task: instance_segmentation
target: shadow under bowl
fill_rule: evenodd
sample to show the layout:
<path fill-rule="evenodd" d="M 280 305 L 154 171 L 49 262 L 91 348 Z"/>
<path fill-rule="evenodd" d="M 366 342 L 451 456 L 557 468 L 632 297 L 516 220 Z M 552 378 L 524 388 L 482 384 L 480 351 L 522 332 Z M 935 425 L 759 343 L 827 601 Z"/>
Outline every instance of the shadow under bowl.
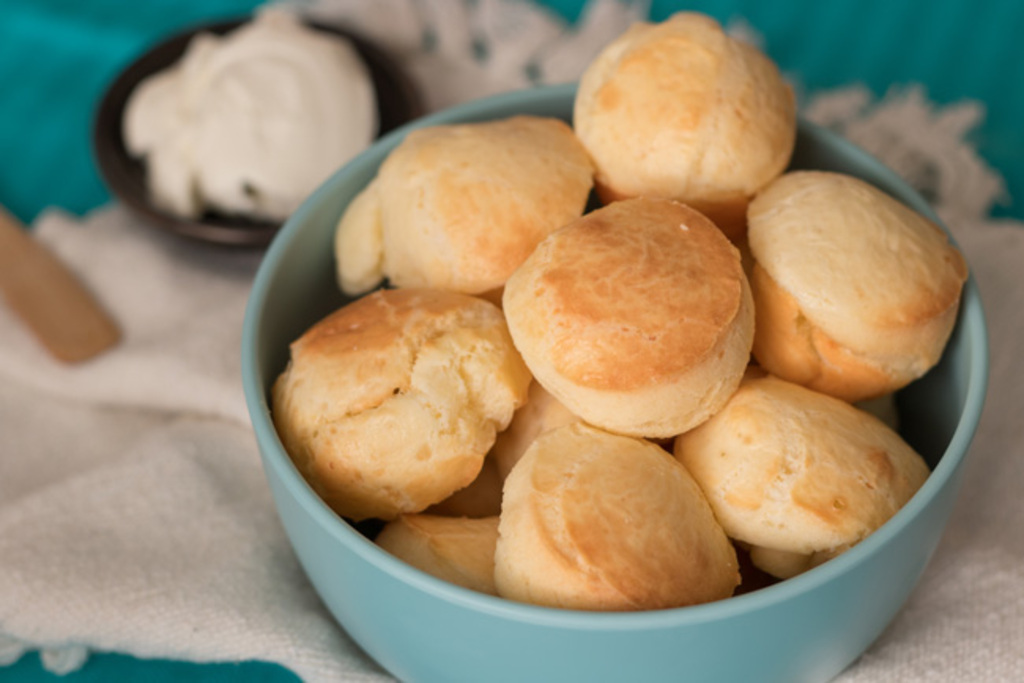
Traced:
<path fill-rule="evenodd" d="M 933 473 L 907 505 L 871 536 L 842 555 L 792 579 L 722 601 L 690 607 L 633 613 L 593 613 L 525 605 L 477 593 L 436 579 L 388 555 L 352 525 L 332 512 L 316 495 L 291 462 L 275 432 L 268 404 L 270 387 L 288 360 L 288 344 L 323 316 L 347 302 L 335 284 L 332 238 L 341 211 L 375 174 L 379 165 L 409 130 L 433 124 L 479 121 L 525 113 L 571 120 L 574 86 L 556 86 L 506 94 L 470 103 L 421 119 L 387 136 L 334 175 L 288 220 L 263 259 L 250 296 L 243 330 L 242 369 L 247 402 L 267 478 L 283 525 L 306 573 L 333 616 L 368 654 L 401 680 L 410 681 L 757 681 L 761 683 L 830 680 L 857 658 L 879 636 L 909 596 L 936 547 L 951 511 L 986 392 L 988 369 L 987 332 L 977 288 L 972 278 L 965 285 L 958 321 L 940 364 L 898 395 L 903 434 L 930 464 Z M 925 201 L 884 165 L 834 133 L 801 121 L 792 167 L 840 171 L 863 178 L 938 222 Z"/>
<path fill-rule="evenodd" d="M 281 227 L 282 223 L 208 211 L 197 218 L 180 217 L 152 204 L 147 185 L 145 163 L 127 151 L 122 132 L 123 115 L 130 95 L 140 82 L 174 64 L 181 58 L 192 39 L 199 33 L 226 34 L 247 23 L 249 19 L 235 19 L 197 26 L 177 34 L 153 46 L 126 67 L 109 86 L 99 104 L 92 132 L 94 153 L 101 176 L 112 194 L 148 223 L 173 233 L 203 241 L 231 246 L 265 247 Z M 315 22 L 306 22 L 314 28 L 349 40 L 367 66 L 375 89 L 380 136 L 423 114 L 422 99 L 411 81 L 387 53 L 368 40 L 344 28 Z"/>

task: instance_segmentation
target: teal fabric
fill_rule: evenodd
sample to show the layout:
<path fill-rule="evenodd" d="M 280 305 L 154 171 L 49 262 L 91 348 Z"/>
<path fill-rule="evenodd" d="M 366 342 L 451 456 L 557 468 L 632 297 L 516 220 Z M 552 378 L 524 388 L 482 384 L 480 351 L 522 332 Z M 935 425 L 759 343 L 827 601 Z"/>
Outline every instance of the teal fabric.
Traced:
<path fill-rule="evenodd" d="M 47 671 L 42 665 L 37 653 L 30 653 L 11 666 L 0 669 L 0 683 L 105 683 L 143 681 L 147 683 L 177 683 L 185 680 L 191 683 L 300 683 L 297 676 L 280 666 L 259 662 L 200 664 L 158 660 L 142 660 L 118 654 L 93 654 L 86 665 L 78 671 L 67 675 L 58 675 Z"/>
<path fill-rule="evenodd" d="M 184 27 L 210 17 L 233 17 L 249 12 L 257 0 L 148 0 L 139 3 L 126 0 L 0 0 L 0 160 L 0 203 L 27 222 L 46 206 L 57 205 L 79 214 L 108 200 L 93 160 L 90 137 L 93 116 L 104 88 L 126 64 L 153 42 Z"/>
<path fill-rule="evenodd" d="M 830 0 L 651 0 L 651 18 L 660 19 L 681 8 L 704 11 L 724 21 L 741 16 L 763 35 L 766 49 L 806 92 L 859 82 L 881 96 L 892 86 L 920 82 L 931 99 L 942 104 L 969 98 L 986 103 L 987 117 L 975 140 L 982 155 L 1004 175 L 1012 202 L 998 208 L 995 214 L 1024 219 L 1024 52 L 1016 43 L 1024 31 L 1024 4 L 1015 0 Z M 200 20 L 239 16 L 259 3 L 255 0 L 0 0 L 0 202 L 27 223 L 46 207 L 55 205 L 80 214 L 110 199 L 98 175 L 91 150 L 90 131 L 98 99 L 113 77 L 152 42 Z M 45 671 L 34 653 L 0 671 L 0 681 L 82 683 L 88 681 L 255 681 L 259 683 L 295 682 L 294 675 L 278 666 L 260 663 L 202 665 L 137 659 L 115 654 L 94 655 L 82 670 L 61 678 Z M 577 19 L 586 0 L 552 0 L 546 3 L 570 21 Z"/>

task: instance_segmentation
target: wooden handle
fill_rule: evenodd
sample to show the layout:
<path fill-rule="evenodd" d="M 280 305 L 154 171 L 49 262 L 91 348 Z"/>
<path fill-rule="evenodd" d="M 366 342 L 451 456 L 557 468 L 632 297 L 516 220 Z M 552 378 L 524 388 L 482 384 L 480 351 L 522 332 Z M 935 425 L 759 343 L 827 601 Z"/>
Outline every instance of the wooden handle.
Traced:
<path fill-rule="evenodd" d="M 79 281 L 53 254 L 34 238 L 5 210 L 0 207 L 0 290 L 8 305 L 27 325 L 53 356 L 62 361 L 71 363 L 86 360 L 115 345 L 121 337 L 118 326 Z"/>

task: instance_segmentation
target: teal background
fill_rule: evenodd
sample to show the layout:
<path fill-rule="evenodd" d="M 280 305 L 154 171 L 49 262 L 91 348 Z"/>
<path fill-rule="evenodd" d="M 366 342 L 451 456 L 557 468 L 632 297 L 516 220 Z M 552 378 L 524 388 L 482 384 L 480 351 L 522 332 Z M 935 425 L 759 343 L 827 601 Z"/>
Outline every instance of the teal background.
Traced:
<path fill-rule="evenodd" d="M 1024 219 L 1024 55 L 1016 43 L 1024 32 L 1024 3 L 1013 0 L 701 0 L 651 0 L 651 17 L 658 20 L 682 8 L 704 11 L 724 21 L 740 15 L 764 36 L 766 51 L 808 91 L 861 82 L 880 96 L 893 86 L 921 82 L 931 100 L 945 104 L 968 98 L 986 103 L 987 119 L 974 138 L 980 152 L 1006 179 L 1009 196 L 1017 198 L 996 208 L 995 214 Z M 0 202 L 27 223 L 48 205 L 81 214 L 110 200 L 98 175 L 90 146 L 91 121 L 103 89 L 123 67 L 154 41 L 200 20 L 238 16 L 260 3 L 251 0 L 0 0 Z M 259 663 L 204 665 L 142 660 L 115 654 L 96 654 L 80 671 L 61 678 L 45 672 L 34 652 L 0 671 L 0 681 L 211 681 L 294 681 L 296 677 L 278 666 Z M 576 20 L 586 0 L 561 0 L 545 2 L 569 21 Z"/>

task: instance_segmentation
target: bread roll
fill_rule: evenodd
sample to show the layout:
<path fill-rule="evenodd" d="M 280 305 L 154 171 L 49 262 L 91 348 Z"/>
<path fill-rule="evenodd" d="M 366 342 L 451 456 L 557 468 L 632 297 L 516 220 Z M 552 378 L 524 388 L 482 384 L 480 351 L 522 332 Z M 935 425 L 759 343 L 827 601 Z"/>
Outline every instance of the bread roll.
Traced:
<path fill-rule="evenodd" d="M 339 284 L 351 296 L 371 290 L 385 277 L 396 287 L 431 287 L 478 295 L 499 288 L 545 235 L 582 214 L 592 186 L 593 169 L 590 160 L 569 126 L 558 119 L 516 115 L 506 120 L 434 126 L 414 131 L 385 159 L 375 180 L 352 201 L 337 226 L 335 245 Z"/>
<path fill-rule="evenodd" d="M 900 417 L 895 394 L 889 393 L 877 397 L 857 402 L 853 405 L 858 408 L 873 415 L 880 420 L 890 428 L 898 432 L 900 428 Z"/>
<path fill-rule="evenodd" d="M 500 512 L 504 476 L 500 472 L 493 453 L 487 456 L 476 478 L 466 487 L 458 490 L 440 502 L 430 506 L 424 512 L 428 514 L 441 516 L 479 518 L 497 516 Z"/>
<path fill-rule="evenodd" d="M 729 537 L 750 545 L 752 563 L 779 578 L 786 578 L 841 552 L 862 540 L 894 515 L 924 483 L 930 471 L 921 457 L 894 432 L 879 420 L 845 402 L 772 376 L 746 378 L 725 407 L 703 425 L 676 438 L 674 453 L 700 485 Z"/>
<path fill-rule="evenodd" d="M 503 481 L 537 436 L 551 429 L 578 421 L 578 417 L 572 413 L 537 382 L 532 382 L 530 386 L 525 404 L 516 411 L 508 427 L 498 435 L 489 457 L 495 463 L 498 474 Z"/>
<path fill-rule="evenodd" d="M 575 101 L 574 129 L 596 164 L 596 189 L 603 202 L 638 196 L 670 198 L 685 202 L 706 214 L 734 240 L 739 242 L 744 230 L 746 204 L 752 195 L 787 167 L 796 138 L 796 112 L 794 95 L 771 60 L 751 45 L 726 35 L 714 18 L 684 11 L 659 24 L 637 23 L 605 48 L 587 68 L 581 80 Z"/>
<path fill-rule="evenodd" d="M 401 516 L 385 525 L 375 540 L 380 547 L 405 562 L 437 578 L 480 592 L 496 595 L 494 580 L 494 560 L 498 531 L 498 516 L 477 519 L 436 516 L 425 514 L 411 514 Z"/>
<path fill-rule="evenodd" d="M 868 183 L 847 175 L 820 171 L 793 171 L 782 176 L 757 195 L 749 210 L 749 243 L 754 262 L 751 282 L 758 317 L 753 353 L 762 366 L 775 375 L 852 402 L 890 393 L 916 379 L 938 362 L 953 327 L 967 270 L 963 257 L 934 223 Z"/>
<path fill-rule="evenodd" d="M 589 423 L 614 432 L 643 437 L 671 437 L 697 425 L 721 407 L 739 383 L 748 361 L 754 326 L 752 300 L 737 250 L 705 216 L 682 204 L 667 200 L 637 199 L 617 202 L 592 212 L 548 236 L 505 284 L 504 310 L 514 342 L 537 380 L 570 411 Z"/>
<path fill-rule="evenodd" d="M 380 290 L 342 308 L 313 326 L 290 346 L 291 360 L 272 388 L 272 412 L 276 428 L 289 455 L 320 497 L 339 514 L 357 520 L 372 517 L 390 519 L 402 513 L 421 511 L 471 483 L 477 475 L 497 433 L 509 423 L 515 409 L 524 402 L 531 376 L 512 344 L 501 312 L 493 305 L 467 295 L 430 290 Z"/>
<path fill-rule="evenodd" d="M 610 434 L 579 422 L 546 432 L 534 442 L 506 480 L 495 558 L 495 583 L 500 596 L 523 602 L 573 609 L 618 611 L 667 608 L 711 601 L 731 596 L 740 579 L 735 551 L 715 519 L 701 491 L 685 469 L 661 448 L 644 440 Z"/>

